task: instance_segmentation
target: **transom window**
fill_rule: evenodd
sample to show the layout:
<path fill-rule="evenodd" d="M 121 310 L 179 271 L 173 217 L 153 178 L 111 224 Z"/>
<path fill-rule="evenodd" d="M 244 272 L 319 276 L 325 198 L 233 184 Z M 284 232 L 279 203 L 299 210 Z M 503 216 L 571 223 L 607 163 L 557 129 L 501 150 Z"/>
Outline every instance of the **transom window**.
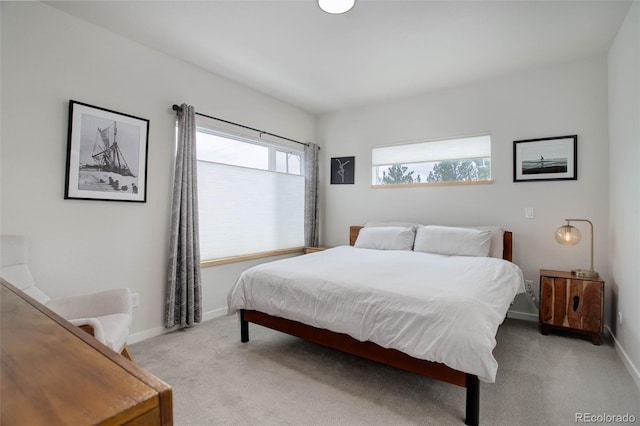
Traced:
<path fill-rule="evenodd" d="M 229 134 L 205 127 L 198 127 L 196 133 L 197 152 L 200 240 L 201 261 L 220 259 L 295 248 L 304 246 L 304 178 L 302 174 L 303 151 L 297 150 L 247 137 Z"/>
<path fill-rule="evenodd" d="M 491 182 L 491 135 L 486 135 L 471 136 L 377 147 L 372 149 L 372 185 L 392 185 L 423 184 L 451 182 Z"/>
<path fill-rule="evenodd" d="M 198 127 L 197 132 L 197 161 L 202 161 L 219 163 L 265 170 L 269 170 L 298 175 L 302 175 L 302 151 L 294 151 L 267 144 L 244 137 L 225 134 L 214 130 Z"/>

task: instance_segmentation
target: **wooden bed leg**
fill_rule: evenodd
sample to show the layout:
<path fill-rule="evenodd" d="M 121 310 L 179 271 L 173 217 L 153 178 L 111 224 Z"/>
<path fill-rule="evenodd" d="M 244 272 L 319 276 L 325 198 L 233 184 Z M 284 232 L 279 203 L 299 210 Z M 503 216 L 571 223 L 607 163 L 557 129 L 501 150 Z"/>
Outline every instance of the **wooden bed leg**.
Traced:
<path fill-rule="evenodd" d="M 242 308 L 240 311 L 240 317 L 241 339 L 241 343 L 245 343 L 249 341 L 249 323 L 244 318 L 244 311 Z"/>
<path fill-rule="evenodd" d="M 466 376 L 466 415 L 465 424 L 472 426 L 477 426 L 479 423 L 479 380 L 476 375 L 468 374 Z"/>

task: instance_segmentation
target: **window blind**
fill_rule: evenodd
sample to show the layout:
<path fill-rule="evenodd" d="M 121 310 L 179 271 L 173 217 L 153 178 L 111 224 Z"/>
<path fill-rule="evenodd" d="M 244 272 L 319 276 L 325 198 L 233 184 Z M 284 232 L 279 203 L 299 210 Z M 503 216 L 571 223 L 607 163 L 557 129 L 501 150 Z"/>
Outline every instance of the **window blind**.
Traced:
<path fill-rule="evenodd" d="M 431 162 L 447 160 L 454 160 L 491 157 L 491 140 L 490 135 L 483 135 L 453 139 L 411 143 L 407 144 L 379 147 L 372 148 L 372 165 L 376 166 Z"/>
<path fill-rule="evenodd" d="M 198 182 L 201 260 L 208 260 L 304 246 L 304 177 L 302 176 L 203 161 L 198 161 Z"/>

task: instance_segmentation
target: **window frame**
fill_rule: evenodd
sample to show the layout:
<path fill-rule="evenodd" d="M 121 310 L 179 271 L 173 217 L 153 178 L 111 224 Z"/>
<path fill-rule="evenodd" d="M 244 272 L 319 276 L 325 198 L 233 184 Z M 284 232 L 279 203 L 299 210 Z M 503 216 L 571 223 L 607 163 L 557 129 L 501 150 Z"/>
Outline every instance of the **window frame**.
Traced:
<path fill-rule="evenodd" d="M 218 137 L 230 139 L 240 142 L 264 147 L 268 149 L 268 153 L 267 168 L 260 168 L 209 160 L 201 160 L 197 159 L 197 161 L 205 161 L 215 163 L 232 165 L 232 166 L 253 168 L 260 170 L 303 176 L 304 149 L 294 149 L 289 146 L 259 139 L 244 135 L 231 133 L 231 132 L 219 130 L 211 127 L 207 127 L 200 124 L 196 124 L 196 142 L 198 132 L 205 133 Z M 300 156 L 300 173 L 293 173 L 278 171 L 276 168 L 276 152 L 282 152 L 287 155 L 292 154 Z M 288 171 L 288 163 L 287 168 Z"/>
<path fill-rule="evenodd" d="M 294 148 L 290 145 L 265 140 L 239 133 L 235 133 L 227 130 L 222 130 L 216 127 L 196 122 L 196 144 L 198 137 L 198 133 L 203 133 L 244 143 L 265 147 L 268 149 L 267 156 L 267 168 L 260 168 L 209 160 L 201 160 L 196 157 L 197 162 L 206 162 L 238 167 L 248 168 L 271 173 L 288 174 L 294 176 L 299 176 L 304 180 L 304 148 Z M 304 245 L 299 246 L 255 252 L 246 253 L 224 257 L 212 258 L 201 258 L 200 267 L 207 267 L 262 258 L 267 257 L 291 254 L 302 253 L 304 249 Z M 299 173 L 289 173 L 289 155 L 295 155 L 299 157 L 300 161 Z M 280 171 L 276 169 L 277 164 L 276 155 L 277 152 L 283 152 L 286 156 L 286 165 L 287 171 Z M 302 195 L 304 201 L 304 192 Z"/>
<path fill-rule="evenodd" d="M 439 186 L 475 185 L 494 184 L 492 165 L 492 140 L 490 132 L 477 133 L 433 139 L 424 139 L 385 145 L 376 145 L 371 148 L 371 188 L 376 189 Z M 442 181 L 428 182 L 426 176 L 422 182 L 398 183 L 386 184 L 382 183 L 378 183 L 380 168 L 387 168 L 395 165 L 404 166 L 412 164 L 423 164 L 434 163 L 434 165 L 440 162 L 447 161 L 463 160 L 470 159 L 489 159 L 489 179 L 467 180 Z M 382 148 L 405 147 L 418 144 L 426 144 L 434 142 L 450 142 L 466 139 L 481 138 L 488 137 L 488 157 L 470 156 L 454 158 L 447 158 L 430 161 L 417 161 L 389 164 L 374 164 L 374 150 Z"/>

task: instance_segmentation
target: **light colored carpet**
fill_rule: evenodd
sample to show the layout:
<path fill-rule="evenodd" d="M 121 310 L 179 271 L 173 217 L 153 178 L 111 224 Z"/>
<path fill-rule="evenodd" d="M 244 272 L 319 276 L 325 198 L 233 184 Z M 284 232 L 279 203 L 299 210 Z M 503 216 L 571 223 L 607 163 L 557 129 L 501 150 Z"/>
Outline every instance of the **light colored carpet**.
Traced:
<path fill-rule="evenodd" d="M 240 343 L 238 318 L 225 316 L 203 323 L 189 330 L 170 333 L 132 345 L 130 349 L 137 363 L 173 387 L 174 421 L 176 425 L 450 425 L 464 425 L 465 389 L 408 373 L 324 348 L 281 333 L 250 324 L 250 343 Z M 480 424 L 489 425 L 576 425 L 576 413 L 618 415 L 631 414 L 640 424 L 640 392 L 617 355 L 610 341 L 605 338 L 601 346 L 595 346 L 586 338 L 555 335 L 541 336 L 535 323 L 508 319 L 500 328 L 494 353 L 499 364 L 497 380 L 494 384 L 480 383 Z"/>

